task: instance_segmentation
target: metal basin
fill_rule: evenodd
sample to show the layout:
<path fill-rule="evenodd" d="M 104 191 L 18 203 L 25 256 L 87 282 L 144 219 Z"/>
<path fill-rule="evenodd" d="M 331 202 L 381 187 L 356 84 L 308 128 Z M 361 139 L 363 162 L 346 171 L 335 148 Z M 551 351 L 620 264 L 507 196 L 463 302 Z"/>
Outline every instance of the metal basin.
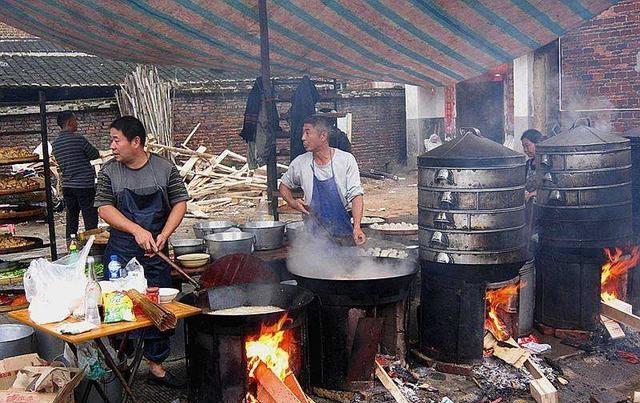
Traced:
<path fill-rule="evenodd" d="M 304 231 L 304 221 L 297 221 L 286 224 L 286 236 L 290 244 L 292 244 L 301 238 Z"/>
<path fill-rule="evenodd" d="M 177 257 L 188 254 L 199 253 L 204 253 L 206 248 L 204 239 L 177 239 L 171 241 L 175 256 Z"/>
<path fill-rule="evenodd" d="M 237 224 L 231 221 L 206 221 L 204 222 L 199 222 L 194 224 L 193 228 L 195 236 L 200 239 L 204 239 L 206 235 L 223 232 L 231 228 L 236 226 Z"/>
<path fill-rule="evenodd" d="M 0 359 L 35 352 L 34 339 L 34 330 L 29 326 L 17 324 L 2 324 L 0 327 Z"/>
<path fill-rule="evenodd" d="M 245 232 L 224 232 L 222 233 L 209 234 L 205 236 L 205 240 L 209 254 L 214 261 L 224 256 L 238 253 L 249 254 L 253 253 L 255 238 L 254 234 Z"/>
<path fill-rule="evenodd" d="M 276 249 L 282 247 L 284 240 L 285 227 L 286 223 L 279 221 L 257 221 L 253 222 L 248 222 L 242 227 L 244 231 L 255 235 L 255 250 L 267 250 Z"/>

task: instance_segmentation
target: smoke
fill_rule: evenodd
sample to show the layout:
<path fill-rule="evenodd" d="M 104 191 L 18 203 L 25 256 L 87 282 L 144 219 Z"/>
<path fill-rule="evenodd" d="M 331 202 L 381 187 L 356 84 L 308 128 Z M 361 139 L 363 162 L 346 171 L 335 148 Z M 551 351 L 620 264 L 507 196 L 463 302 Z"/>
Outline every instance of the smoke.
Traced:
<path fill-rule="evenodd" d="M 289 252 L 287 263 L 288 270 L 293 274 L 311 278 L 332 280 L 356 280 L 377 279 L 398 277 L 412 273 L 415 269 L 415 265 L 411 262 L 403 259 L 391 259 L 385 260 L 362 256 L 358 256 L 358 247 L 341 247 L 323 238 L 301 230 L 301 236 L 295 239 Z"/>

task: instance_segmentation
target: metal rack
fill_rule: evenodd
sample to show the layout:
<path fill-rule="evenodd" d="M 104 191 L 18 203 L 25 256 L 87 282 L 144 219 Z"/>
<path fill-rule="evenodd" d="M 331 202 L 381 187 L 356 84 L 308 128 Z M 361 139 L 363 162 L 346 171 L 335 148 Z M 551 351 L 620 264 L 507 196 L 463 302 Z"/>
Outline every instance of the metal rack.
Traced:
<path fill-rule="evenodd" d="M 57 251 L 55 225 L 53 211 L 53 198 L 51 186 L 50 169 L 50 160 L 48 144 L 48 139 L 46 115 L 46 97 L 44 91 L 39 91 L 39 100 L 40 130 L 34 130 L 3 132 L 0 132 L 0 137 L 17 136 L 31 134 L 40 134 L 41 136 L 43 158 L 31 162 L 42 162 L 43 166 L 45 187 L 46 217 L 49 234 L 49 243 L 36 244 L 29 250 L 49 247 L 50 250 L 51 260 L 58 260 Z M 39 217 L 3 220 L 6 223 L 15 223 L 33 221 L 43 217 Z M 39 189 L 23 193 L 33 193 L 43 191 Z"/>

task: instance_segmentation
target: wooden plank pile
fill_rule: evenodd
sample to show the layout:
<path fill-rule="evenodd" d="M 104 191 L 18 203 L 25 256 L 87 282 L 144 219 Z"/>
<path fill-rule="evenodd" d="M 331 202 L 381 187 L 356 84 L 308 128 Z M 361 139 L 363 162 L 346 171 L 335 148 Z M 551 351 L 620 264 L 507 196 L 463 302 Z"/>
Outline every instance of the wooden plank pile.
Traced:
<path fill-rule="evenodd" d="M 196 150 L 188 149 L 184 143 L 181 148 L 154 143 L 150 143 L 147 148 L 153 152 L 168 152 L 178 161 L 185 161 L 177 164 L 178 169 L 185 182 L 191 199 L 187 205 L 188 209 L 187 216 L 202 218 L 209 218 L 212 213 L 222 210 L 231 205 L 236 205 L 242 202 L 249 204 L 256 204 L 264 197 L 267 187 L 266 167 L 261 167 L 255 170 L 250 170 L 245 157 L 227 149 L 218 155 L 207 153 L 206 147 L 201 146 Z M 279 168 L 288 169 L 286 165 L 278 164 Z"/>

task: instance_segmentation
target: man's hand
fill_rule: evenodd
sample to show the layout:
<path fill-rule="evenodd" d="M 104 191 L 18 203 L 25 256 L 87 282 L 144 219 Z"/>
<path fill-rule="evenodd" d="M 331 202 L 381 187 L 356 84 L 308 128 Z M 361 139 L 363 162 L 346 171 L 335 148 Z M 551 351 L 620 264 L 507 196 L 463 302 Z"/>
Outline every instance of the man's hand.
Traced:
<path fill-rule="evenodd" d="M 156 238 L 155 244 L 157 249 L 156 250 L 162 251 L 165 245 L 167 240 L 168 240 L 168 236 L 163 233 L 160 233 Z"/>
<path fill-rule="evenodd" d="M 153 238 L 152 234 L 148 231 L 141 227 L 138 228 L 133 234 L 135 238 L 136 243 L 144 250 L 146 254 L 153 252 L 156 245 L 156 243 Z"/>
<path fill-rule="evenodd" d="M 357 246 L 363 245 L 366 241 L 366 236 L 362 230 L 359 226 L 354 226 L 353 234 L 353 238 Z"/>
<path fill-rule="evenodd" d="M 298 199 L 296 199 L 291 205 L 291 207 L 298 211 L 299 211 L 304 214 L 307 215 L 309 214 L 309 211 L 307 207 L 302 200 Z"/>

